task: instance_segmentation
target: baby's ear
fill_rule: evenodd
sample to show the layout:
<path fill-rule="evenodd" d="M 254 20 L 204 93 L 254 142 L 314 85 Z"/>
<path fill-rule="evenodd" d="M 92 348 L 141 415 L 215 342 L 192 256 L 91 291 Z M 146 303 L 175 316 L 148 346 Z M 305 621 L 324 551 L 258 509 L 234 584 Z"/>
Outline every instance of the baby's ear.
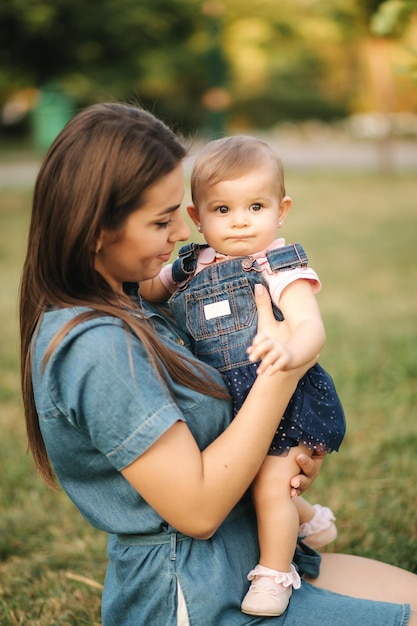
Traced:
<path fill-rule="evenodd" d="M 187 204 L 187 212 L 190 217 L 198 229 L 200 228 L 200 220 L 198 211 L 194 205 L 193 204 L 189 204 L 188 206 Z"/>
<path fill-rule="evenodd" d="M 291 197 L 286 195 L 282 199 L 280 203 L 279 210 L 279 222 L 281 226 L 285 221 L 292 205 L 292 199 Z"/>

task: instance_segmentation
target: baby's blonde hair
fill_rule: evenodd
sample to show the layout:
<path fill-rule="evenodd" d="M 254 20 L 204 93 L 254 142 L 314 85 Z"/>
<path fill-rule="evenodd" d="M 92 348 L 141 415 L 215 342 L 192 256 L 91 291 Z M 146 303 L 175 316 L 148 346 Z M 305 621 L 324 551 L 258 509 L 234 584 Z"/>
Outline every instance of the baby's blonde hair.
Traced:
<path fill-rule="evenodd" d="M 277 193 L 283 198 L 286 194 L 284 180 L 284 169 L 281 160 L 266 142 L 250 136 L 236 135 L 211 141 L 205 146 L 196 159 L 191 176 L 191 192 L 194 205 L 198 207 L 198 201 L 203 187 L 217 184 L 223 180 L 232 180 L 241 176 L 253 169 L 258 167 L 267 160 L 272 161 L 276 166 Z"/>

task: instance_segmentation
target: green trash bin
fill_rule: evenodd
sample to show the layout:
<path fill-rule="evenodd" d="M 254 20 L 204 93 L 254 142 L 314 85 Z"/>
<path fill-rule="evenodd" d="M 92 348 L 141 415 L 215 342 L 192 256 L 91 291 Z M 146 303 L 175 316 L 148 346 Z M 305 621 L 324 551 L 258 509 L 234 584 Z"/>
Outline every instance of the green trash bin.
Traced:
<path fill-rule="evenodd" d="M 49 89 L 41 89 L 40 93 L 40 97 L 32 112 L 32 128 L 34 145 L 36 149 L 43 153 L 47 150 L 55 138 L 65 125 L 73 116 L 75 111 L 75 107 L 73 99 L 67 95 L 57 90 Z"/>

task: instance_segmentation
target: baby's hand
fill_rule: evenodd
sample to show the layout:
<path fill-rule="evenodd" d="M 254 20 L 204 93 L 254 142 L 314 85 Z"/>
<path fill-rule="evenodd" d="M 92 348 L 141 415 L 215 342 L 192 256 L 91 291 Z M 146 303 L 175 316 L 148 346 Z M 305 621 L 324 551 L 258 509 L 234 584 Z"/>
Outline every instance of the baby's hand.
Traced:
<path fill-rule="evenodd" d="M 266 372 L 270 375 L 275 373 L 280 370 L 284 370 L 291 369 L 290 365 L 292 356 L 290 352 L 283 343 L 264 333 L 257 333 L 251 345 L 247 350 L 250 361 L 254 362 L 261 359 L 261 363 L 256 371 L 259 375 Z"/>
<path fill-rule="evenodd" d="M 251 346 L 247 350 L 250 360 L 254 362 L 261 359 L 261 363 L 256 372 L 260 374 L 267 372 L 271 374 L 275 373 L 279 370 L 294 371 L 298 369 L 299 379 L 318 361 L 318 355 L 307 362 L 301 362 L 297 355 L 296 350 L 288 350 L 288 343 L 290 336 L 287 328 L 285 322 L 279 322 L 275 319 L 273 314 L 271 300 L 268 292 L 264 286 L 256 283 L 254 292 L 258 315 L 258 332 L 253 341 Z"/>

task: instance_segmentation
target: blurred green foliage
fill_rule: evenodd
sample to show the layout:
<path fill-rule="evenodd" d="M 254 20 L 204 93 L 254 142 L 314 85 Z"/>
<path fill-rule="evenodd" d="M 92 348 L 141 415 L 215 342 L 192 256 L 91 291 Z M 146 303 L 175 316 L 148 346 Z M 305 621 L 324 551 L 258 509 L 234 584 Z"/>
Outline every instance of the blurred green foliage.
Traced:
<path fill-rule="evenodd" d="M 80 107 L 98 101 L 118 99 L 138 102 L 149 108 L 179 130 L 190 132 L 216 122 L 221 126 L 229 118 L 235 127 L 267 127 L 279 121 L 315 118 L 328 121 L 343 117 L 354 111 L 378 108 L 367 94 L 372 87 L 366 68 L 368 62 L 363 42 L 379 34 L 371 31 L 372 15 L 393 15 L 401 14 L 401 31 L 393 30 L 390 37 L 404 37 L 412 14 L 416 12 L 415 0 L 338 0 L 332 1 L 276 0 L 88 0 L 8 0 L 0 4 L 0 107 L 20 94 L 20 102 L 7 113 L 12 122 L 35 107 L 40 88 L 58 89 L 72 97 Z M 403 100 L 398 107 L 417 108 L 416 98 L 408 95 L 409 86 L 404 83 L 396 90 Z M 408 11 L 398 9 L 398 4 L 406 6 Z"/>

